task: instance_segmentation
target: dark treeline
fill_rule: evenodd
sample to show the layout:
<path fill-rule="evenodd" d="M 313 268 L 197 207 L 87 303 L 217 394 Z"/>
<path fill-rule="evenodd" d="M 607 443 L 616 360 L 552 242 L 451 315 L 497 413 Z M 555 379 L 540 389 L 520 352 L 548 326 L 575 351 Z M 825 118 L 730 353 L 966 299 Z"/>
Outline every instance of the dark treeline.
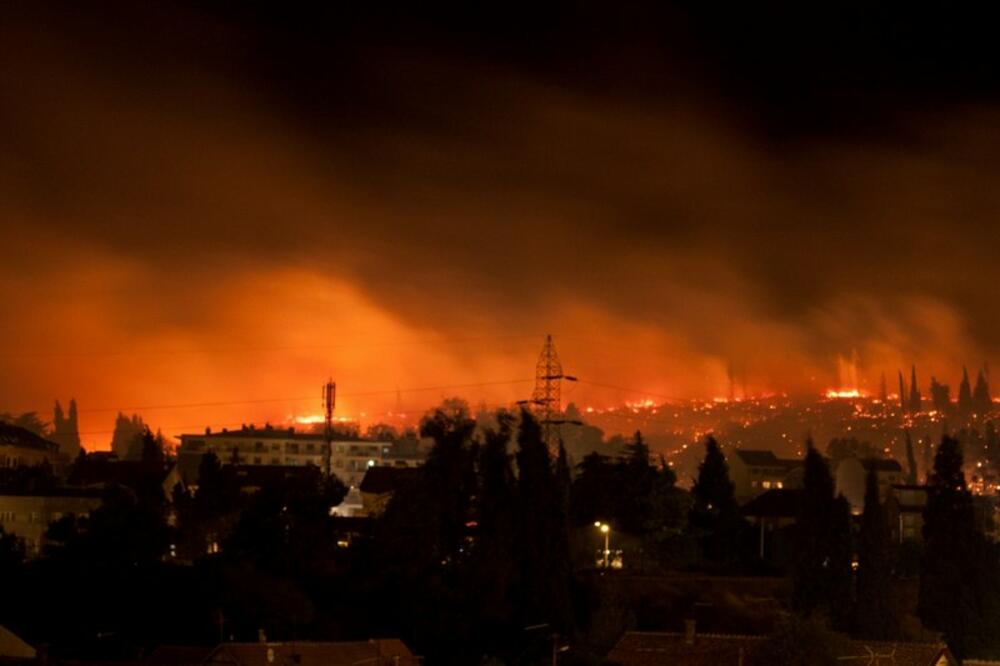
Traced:
<path fill-rule="evenodd" d="M 780 530 L 789 543 L 784 564 L 760 558 L 758 532 L 740 512 L 723 449 L 711 436 L 690 491 L 680 488 L 670 465 L 653 457 L 639 432 L 615 455 L 590 454 L 573 465 L 561 444 L 551 451 L 532 415 L 500 412 L 488 425 L 476 422 L 462 403 L 450 401 L 424 418 L 420 433 L 435 442 L 425 464 L 396 489 L 383 514 L 373 521 L 338 518 L 329 512 L 348 492 L 340 482 L 310 467 L 249 493 L 242 492 L 233 469 L 209 453 L 201 459 L 197 492 L 164 488 L 165 458 L 161 442 L 147 430 L 140 439 L 136 472 L 129 482 L 106 488 L 102 506 L 85 518 L 66 516 L 50 526 L 44 556 L 26 561 L 21 541 L 0 532 L 0 623 L 60 656 L 132 658 L 159 644 L 211 644 L 221 640 L 402 638 L 431 664 L 534 664 L 549 658 L 553 643 L 572 646 L 559 663 L 600 663 L 600 656 L 626 628 L 678 629 L 668 618 L 661 627 L 637 623 L 637 610 L 606 584 L 620 576 L 686 571 L 733 576 L 791 575 L 791 610 L 809 624 L 778 626 L 778 636 L 813 636 L 808 643 L 823 646 L 827 630 L 870 639 L 915 638 L 906 617 L 922 619 L 925 640 L 940 632 L 959 656 L 1000 655 L 1000 556 L 985 534 L 963 475 L 961 441 L 946 436 L 935 450 L 922 548 L 894 544 L 874 471 L 869 473 L 863 513 L 856 517 L 834 487 L 831 458 L 868 453 L 863 444 L 850 440 L 831 441 L 828 459 L 808 444 L 794 523 Z M 622 571 L 602 569 L 603 536 L 594 523 L 610 525 L 612 560 L 625 559 Z M 919 575 L 919 608 L 901 607 L 896 588 Z M 28 489 L 49 483 L 45 470 L 24 470 L 10 480 Z"/>

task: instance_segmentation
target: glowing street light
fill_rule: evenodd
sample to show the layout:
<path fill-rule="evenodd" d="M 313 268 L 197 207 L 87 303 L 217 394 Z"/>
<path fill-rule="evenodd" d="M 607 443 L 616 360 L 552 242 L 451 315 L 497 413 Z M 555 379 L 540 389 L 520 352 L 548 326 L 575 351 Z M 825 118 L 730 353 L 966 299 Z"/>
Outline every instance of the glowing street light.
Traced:
<path fill-rule="evenodd" d="M 598 521 L 593 524 L 604 536 L 603 565 L 604 570 L 609 568 L 609 556 L 610 552 L 609 545 L 610 533 L 611 529 L 609 524 Z"/>

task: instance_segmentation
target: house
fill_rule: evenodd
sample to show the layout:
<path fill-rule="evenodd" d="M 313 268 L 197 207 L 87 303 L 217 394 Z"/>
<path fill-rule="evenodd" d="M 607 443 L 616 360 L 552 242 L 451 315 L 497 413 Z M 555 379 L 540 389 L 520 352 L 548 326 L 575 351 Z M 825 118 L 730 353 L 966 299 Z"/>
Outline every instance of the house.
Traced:
<path fill-rule="evenodd" d="M 418 660 L 402 641 L 395 639 L 374 639 L 366 641 L 344 642 L 285 642 L 229 643 L 220 644 L 203 663 L 235 666 L 351 666 L 363 664 L 367 666 L 418 666 Z"/>
<path fill-rule="evenodd" d="M 381 515 L 385 510 L 393 495 L 401 485 L 411 482 L 419 472 L 415 468 L 401 467 L 373 467 L 367 471 L 359 487 L 362 504 L 362 514 L 374 517 Z"/>
<path fill-rule="evenodd" d="M 851 506 L 852 513 L 859 514 L 863 511 L 867 473 L 874 470 L 878 481 L 880 500 L 884 502 L 888 498 L 891 487 L 896 484 L 902 484 L 905 480 L 902 467 L 898 461 L 892 459 L 872 458 L 861 459 L 852 456 L 840 460 L 834 472 L 836 491 L 847 499 Z"/>
<path fill-rule="evenodd" d="M 790 477 L 792 473 L 802 467 L 803 461 L 799 459 L 787 459 L 779 458 L 770 450 L 735 449 L 727 459 L 737 501 L 743 503 L 770 489 L 795 486 L 800 484 Z"/>
<path fill-rule="evenodd" d="M 162 666 L 201 666 L 216 648 L 200 646 L 188 646 L 162 645 L 154 648 L 140 660 L 142 664 Z"/>
<path fill-rule="evenodd" d="M 767 637 L 714 634 L 696 634 L 691 622 L 685 632 L 627 632 L 606 657 L 608 661 L 619 666 L 664 666 L 678 664 L 689 666 L 756 666 L 774 663 L 765 655 Z M 872 666 L 956 666 L 957 662 L 946 646 L 940 644 L 844 640 L 839 645 L 837 659 L 844 663 L 868 664 Z"/>
<path fill-rule="evenodd" d="M 788 528 L 794 524 L 801 504 L 802 490 L 797 488 L 772 488 L 751 500 L 740 508 L 742 513 L 758 530 L 758 554 L 760 558 L 781 565 L 787 564 L 792 542 Z"/>
<path fill-rule="evenodd" d="M 208 430 L 203 434 L 184 434 L 180 436 L 181 443 L 177 450 L 178 461 L 182 463 L 187 459 L 199 460 L 204 453 L 213 452 L 223 465 L 234 464 L 249 466 L 265 465 L 270 466 L 300 467 L 311 464 L 322 470 L 327 468 L 350 487 L 358 484 L 368 468 L 385 464 L 393 454 L 395 446 L 392 442 L 355 439 L 336 439 L 330 443 L 329 459 L 326 455 L 327 445 L 323 433 L 297 431 L 293 428 L 277 428 L 269 425 L 260 428 L 250 424 L 237 430 L 224 429 L 216 432 Z M 404 457 L 397 460 L 408 462 L 409 458 Z M 392 465 L 398 461 L 392 458 Z"/>
<path fill-rule="evenodd" d="M 0 525 L 5 532 L 14 534 L 24 541 L 26 557 L 34 557 L 40 555 L 45 544 L 45 536 L 50 524 L 68 515 L 86 516 L 101 505 L 103 491 L 94 489 L 61 487 L 37 492 L 19 492 L 8 490 L 0 491 Z"/>
<path fill-rule="evenodd" d="M 112 486 L 122 486 L 135 489 L 144 485 L 149 480 L 150 468 L 141 460 L 122 460 L 111 451 L 91 452 L 77 458 L 70 469 L 66 484 L 72 487 L 95 489 L 102 489 Z M 178 465 L 174 464 L 170 468 L 156 473 L 166 498 L 170 500 L 174 486 L 180 480 L 175 470 Z"/>
<path fill-rule="evenodd" d="M 923 514 L 928 500 L 928 487 L 920 485 L 900 484 L 893 484 L 890 489 L 889 496 L 885 499 L 884 506 L 892 540 L 896 543 L 902 543 L 909 540 L 922 541 L 922 531 L 924 520 Z"/>
<path fill-rule="evenodd" d="M 65 464 L 65 457 L 59 453 L 59 445 L 42 437 L 27 429 L 0 421 L 0 469 L 40 465 L 46 463 L 57 469 L 62 469 Z"/>

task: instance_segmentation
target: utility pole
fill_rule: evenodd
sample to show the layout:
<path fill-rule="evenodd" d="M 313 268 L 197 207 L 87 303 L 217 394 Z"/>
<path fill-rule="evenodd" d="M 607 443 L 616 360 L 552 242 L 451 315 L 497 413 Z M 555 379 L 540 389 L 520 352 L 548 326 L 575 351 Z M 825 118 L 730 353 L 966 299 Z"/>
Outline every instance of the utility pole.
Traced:
<path fill-rule="evenodd" d="M 335 405 L 336 386 L 331 377 L 326 384 L 322 387 L 325 418 L 325 426 L 324 433 L 325 449 L 323 453 L 324 457 L 324 471 L 326 476 L 331 475 L 332 438 L 333 440 L 333 413 Z"/>

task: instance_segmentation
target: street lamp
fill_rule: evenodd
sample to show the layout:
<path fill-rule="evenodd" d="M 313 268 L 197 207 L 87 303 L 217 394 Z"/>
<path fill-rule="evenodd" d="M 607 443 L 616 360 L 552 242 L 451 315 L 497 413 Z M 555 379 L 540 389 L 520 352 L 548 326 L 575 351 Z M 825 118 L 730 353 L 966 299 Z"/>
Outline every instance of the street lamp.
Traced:
<path fill-rule="evenodd" d="M 598 521 L 593 524 L 604 536 L 603 565 L 604 570 L 609 568 L 609 557 L 610 551 L 609 546 L 610 532 L 610 528 L 609 524 Z"/>

